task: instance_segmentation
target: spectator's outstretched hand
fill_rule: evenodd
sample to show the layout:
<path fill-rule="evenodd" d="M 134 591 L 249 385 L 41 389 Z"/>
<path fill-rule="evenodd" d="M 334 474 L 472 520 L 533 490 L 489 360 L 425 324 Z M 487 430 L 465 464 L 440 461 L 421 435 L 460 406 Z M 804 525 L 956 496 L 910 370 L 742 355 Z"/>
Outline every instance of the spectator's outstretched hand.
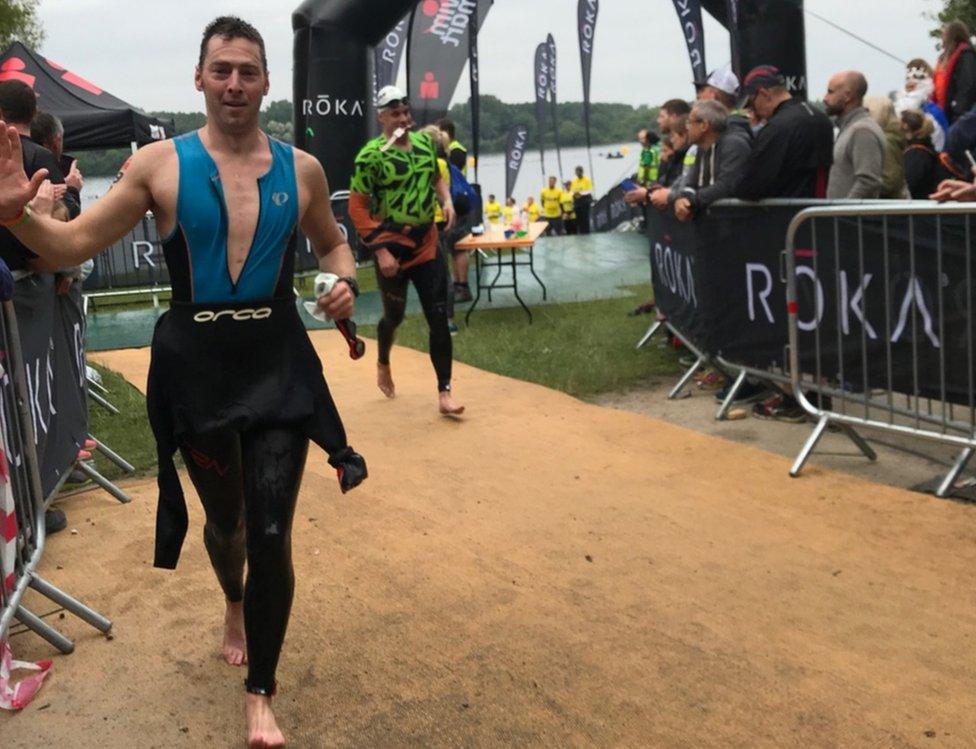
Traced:
<path fill-rule="evenodd" d="M 34 213 L 40 215 L 48 216 L 52 215 L 55 203 L 58 199 L 55 187 L 50 180 L 45 179 L 39 187 L 34 197 L 30 202 L 31 208 Z"/>
<path fill-rule="evenodd" d="M 41 184 L 47 177 L 48 173 L 47 169 L 39 169 L 29 180 L 24 170 L 20 136 L 16 129 L 0 120 L 0 221 L 10 221 L 16 218 L 28 202 L 34 198 Z"/>
<path fill-rule="evenodd" d="M 682 222 L 688 222 L 693 218 L 694 214 L 690 200 L 688 198 L 682 197 L 675 202 L 674 208 L 677 219 Z"/>
<path fill-rule="evenodd" d="M 960 180 L 953 180 L 949 179 L 940 183 L 936 191 L 929 198 L 941 202 L 955 201 L 962 202 L 967 202 L 976 201 L 976 184 Z"/>
<path fill-rule="evenodd" d="M 669 197 L 669 190 L 665 188 L 658 188 L 652 192 L 650 198 L 651 202 L 657 209 L 662 210 L 666 209 L 668 207 Z"/>
<path fill-rule="evenodd" d="M 648 190 L 642 186 L 636 189 L 629 191 L 624 194 L 624 200 L 629 205 L 643 205 L 647 200 Z"/>

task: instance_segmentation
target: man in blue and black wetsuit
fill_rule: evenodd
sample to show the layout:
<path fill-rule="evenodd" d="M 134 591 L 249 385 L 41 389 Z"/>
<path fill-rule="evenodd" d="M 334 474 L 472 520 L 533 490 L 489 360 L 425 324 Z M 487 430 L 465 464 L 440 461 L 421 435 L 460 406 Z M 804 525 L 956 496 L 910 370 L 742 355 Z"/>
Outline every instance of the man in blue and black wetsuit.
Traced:
<path fill-rule="evenodd" d="M 230 664 L 247 664 L 245 708 L 249 746 L 281 746 L 285 742 L 270 707 L 277 664 L 289 616 L 294 584 L 290 552 L 290 531 L 309 438 L 328 452 L 344 492 L 366 478 L 366 464 L 349 446 L 317 357 L 298 316 L 292 290 L 293 234 L 299 226 L 312 243 L 323 269 L 342 278 L 318 304 L 332 319 L 350 318 L 357 289 L 353 256 L 333 217 L 324 169 L 314 157 L 268 137 L 257 127 L 261 102 L 269 88 L 264 42 L 253 27 L 237 18 L 222 17 L 205 29 L 195 81 L 205 98 L 208 120 L 201 130 L 144 148 L 133 156 L 113 189 L 69 225 L 31 212 L 28 204 L 45 176 L 44 169 L 27 179 L 16 128 L 0 127 L 0 222 L 36 253 L 59 266 L 74 266 L 121 239 L 150 209 L 155 213 L 173 286 L 173 304 L 155 327 L 147 400 L 160 463 L 155 565 L 174 568 L 187 527 L 187 512 L 172 456 L 179 449 L 206 511 L 205 545 L 227 600 L 223 655 Z"/>

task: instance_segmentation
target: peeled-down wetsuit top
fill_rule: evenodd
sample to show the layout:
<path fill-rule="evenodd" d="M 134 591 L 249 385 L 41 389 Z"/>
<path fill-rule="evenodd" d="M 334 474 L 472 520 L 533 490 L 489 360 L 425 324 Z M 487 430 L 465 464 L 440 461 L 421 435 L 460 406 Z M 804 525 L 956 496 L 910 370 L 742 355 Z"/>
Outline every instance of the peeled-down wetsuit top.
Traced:
<path fill-rule="evenodd" d="M 195 132 L 174 139 L 179 162 L 179 186 L 176 226 L 162 244 L 173 290 L 171 308 L 158 320 L 153 336 L 147 394 L 149 417 L 157 444 L 159 493 L 154 566 L 175 569 L 188 525 L 187 509 L 173 457 L 184 436 L 228 429 L 242 431 L 258 427 L 293 426 L 327 451 L 344 493 L 367 477 L 365 461 L 348 446 L 344 428 L 323 376 L 321 364 L 302 325 L 295 303 L 292 280 L 294 260 L 292 240 L 298 221 L 298 193 L 292 147 L 269 138 L 272 168 L 258 180 L 261 209 L 252 245 L 237 282 L 232 281 L 227 263 L 228 213 L 217 167 Z"/>

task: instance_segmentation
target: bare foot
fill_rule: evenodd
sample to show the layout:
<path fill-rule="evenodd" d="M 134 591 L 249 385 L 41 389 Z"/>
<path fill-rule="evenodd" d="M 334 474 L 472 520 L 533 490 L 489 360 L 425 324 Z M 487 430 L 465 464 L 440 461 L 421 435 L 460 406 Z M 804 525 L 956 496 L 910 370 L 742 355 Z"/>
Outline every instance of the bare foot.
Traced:
<path fill-rule="evenodd" d="M 245 715 L 247 731 L 247 746 L 251 749 L 263 749 L 285 746 L 285 739 L 276 722 L 270 703 L 270 697 L 248 693 L 245 693 Z"/>
<path fill-rule="evenodd" d="M 243 602 L 232 603 L 228 600 L 225 615 L 225 625 L 224 638 L 222 646 L 222 656 L 229 665 L 236 666 L 241 666 L 247 663 L 246 644 L 244 625 L 243 608 Z"/>
<path fill-rule="evenodd" d="M 439 410 L 442 415 L 449 416 L 459 416 L 464 413 L 465 407 L 456 403 L 450 391 L 439 393 Z"/>
<path fill-rule="evenodd" d="M 395 387 L 392 376 L 390 365 L 377 364 L 377 383 L 379 388 L 387 398 L 395 398 Z"/>

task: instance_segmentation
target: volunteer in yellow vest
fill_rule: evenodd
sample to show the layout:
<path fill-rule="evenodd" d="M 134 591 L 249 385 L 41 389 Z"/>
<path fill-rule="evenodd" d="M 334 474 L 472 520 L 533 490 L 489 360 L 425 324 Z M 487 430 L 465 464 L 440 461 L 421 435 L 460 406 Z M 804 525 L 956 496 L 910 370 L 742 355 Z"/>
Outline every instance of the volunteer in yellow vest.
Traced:
<path fill-rule="evenodd" d="M 582 165 L 575 168 L 575 177 L 571 183 L 571 191 L 573 195 L 575 207 L 577 234 L 590 234 L 590 211 L 593 200 L 592 194 L 593 186 L 591 179 L 585 175 Z"/>
<path fill-rule="evenodd" d="M 502 212 L 502 207 L 496 200 L 496 195 L 490 194 L 484 208 L 485 217 L 488 223 L 492 226 L 499 226 L 501 222 Z"/>
<path fill-rule="evenodd" d="M 456 130 L 455 125 L 452 120 L 445 118 L 437 121 L 437 127 L 448 136 L 449 143 L 446 150 L 447 150 L 448 161 L 460 171 L 465 178 L 467 178 L 468 160 L 468 154 L 467 150 L 456 138 Z"/>
<path fill-rule="evenodd" d="M 562 235 L 564 231 L 562 216 L 562 207 L 561 203 L 562 191 L 558 185 L 556 177 L 552 176 L 548 180 L 548 187 L 542 189 L 540 194 L 542 209 L 542 218 L 549 223 L 546 230 L 545 236 Z"/>
<path fill-rule="evenodd" d="M 658 181 L 661 161 L 661 149 L 659 135 L 648 129 L 641 129 L 638 134 L 638 140 L 642 147 L 635 183 L 642 187 L 649 187 Z"/>
<path fill-rule="evenodd" d="M 540 209 L 538 204 L 534 200 L 534 196 L 528 196 L 528 197 L 525 203 L 522 207 L 522 212 L 525 216 L 526 220 L 530 223 L 539 221 L 540 215 Z"/>
<path fill-rule="evenodd" d="M 506 226 L 511 226 L 515 217 L 516 207 L 516 200 L 511 196 L 507 198 L 505 207 L 503 209 L 503 221 Z"/>
<path fill-rule="evenodd" d="M 574 202 L 574 197 L 571 191 L 572 182 L 568 180 L 564 183 L 564 189 L 561 196 L 561 205 L 563 213 L 562 216 L 566 235 L 574 235 L 578 233 L 577 224 L 577 216 L 575 212 Z"/>

